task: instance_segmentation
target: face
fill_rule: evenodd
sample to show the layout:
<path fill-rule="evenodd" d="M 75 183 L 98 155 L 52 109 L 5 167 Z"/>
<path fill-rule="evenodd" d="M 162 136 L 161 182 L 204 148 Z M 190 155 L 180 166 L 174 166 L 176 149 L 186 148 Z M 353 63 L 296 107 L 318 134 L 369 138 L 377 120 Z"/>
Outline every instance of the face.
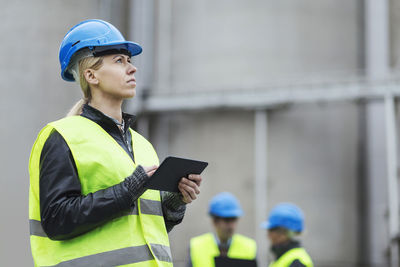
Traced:
<path fill-rule="evenodd" d="M 237 226 L 238 219 L 236 218 L 213 218 L 213 222 L 216 232 L 218 236 L 221 240 L 227 240 L 232 237 L 236 230 Z"/>
<path fill-rule="evenodd" d="M 289 241 L 289 238 L 286 232 L 281 230 L 268 230 L 267 233 L 268 238 L 270 241 L 271 245 L 276 245 L 283 244 Z"/>
<path fill-rule="evenodd" d="M 131 60 L 129 56 L 122 54 L 114 54 L 112 55 L 108 55 L 103 57 L 103 63 L 101 67 L 97 70 L 92 70 L 92 84 L 95 89 L 100 91 L 104 95 L 116 99 L 123 99 L 135 97 L 136 90 L 135 92 L 136 82 L 134 74 L 137 70 L 136 67 L 131 64 Z"/>

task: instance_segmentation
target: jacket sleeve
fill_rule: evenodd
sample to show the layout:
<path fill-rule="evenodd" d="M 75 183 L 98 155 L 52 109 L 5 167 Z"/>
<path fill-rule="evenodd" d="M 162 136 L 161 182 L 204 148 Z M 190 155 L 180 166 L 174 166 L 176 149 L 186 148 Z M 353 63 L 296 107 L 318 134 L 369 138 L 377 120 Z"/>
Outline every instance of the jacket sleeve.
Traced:
<path fill-rule="evenodd" d="M 182 201 L 182 197 L 180 193 L 175 193 L 171 192 L 161 191 L 161 197 L 163 213 L 164 218 L 166 226 L 167 232 L 171 231 L 175 225 L 177 225 L 182 222 L 185 213 L 186 207 L 186 203 Z"/>
<path fill-rule="evenodd" d="M 74 161 L 70 150 L 64 139 L 58 132 L 54 130 L 46 141 L 41 154 L 40 163 L 40 201 L 41 223 L 44 231 L 51 240 L 63 240 L 72 238 L 87 232 L 97 227 L 114 218 L 121 216 L 132 208 L 136 199 L 145 191 L 144 185 L 148 178 L 142 167 L 139 166 L 132 175 L 128 177 L 121 183 L 105 189 L 83 196 L 81 190 L 81 186 Z"/>

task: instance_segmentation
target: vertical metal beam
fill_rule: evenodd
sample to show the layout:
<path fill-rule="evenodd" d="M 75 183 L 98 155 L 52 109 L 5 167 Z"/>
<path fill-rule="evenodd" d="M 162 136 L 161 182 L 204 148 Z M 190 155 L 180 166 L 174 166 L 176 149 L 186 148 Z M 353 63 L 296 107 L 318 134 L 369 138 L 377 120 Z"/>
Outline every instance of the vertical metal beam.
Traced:
<path fill-rule="evenodd" d="M 369 186 L 368 214 L 370 214 L 367 225 L 370 227 L 370 231 L 366 233 L 369 237 L 368 251 L 369 251 L 367 262 L 375 263 L 385 261 L 385 264 L 389 264 L 389 259 L 384 258 L 384 250 L 388 247 L 389 238 L 383 235 L 382 231 L 378 235 L 380 223 L 385 220 L 382 206 L 375 203 L 381 203 L 385 197 L 386 191 L 382 187 L 373 185 L 382 184 L 381 177 L 387 175 L 384 170 L 389 168 L 379 156 L 381 149 L 377 146 L 382 140 L 373 139 L 372 137 L 380 137 L 382 131 L 378 128 L 369 126 L 380 124 L 385 110 L 388 111 L 387 104 L 379 103 L 368 103 L 366 108 L 367 118 L 367 124 L 369 129 L 368 136 L 367 150 L 372 153 L 367 154 L 369 164 L 367 165 L 368 173 L 367 177 Z M 365 14 L 365 60 L 366 74 L 371 81 L 385 78 L 389 69 L 389 28 L 388 24 L 389 18 L 388 13 L 388 6 L 389 0 L 364 0 Z M 388 132 L 386 136 L 387 149 L 390 149 L 388 137 Z M 380 116 L 373 112 L 381 111 Z M 386 152 L 389 157 L 389 151 Z M 374 214 L 380 217 L 373 216 Z"/>
<path fill-rule="evenodd" d="M 372 79 L 379 79 L 383 78 L 387 75 L 389 67 L 389 32 L 388 19 L 389 21 L 388 12 L 388 0 L 365 0 L 365 26 L 366 31 L 365 35 L 366 41 L 366 67 L 367 75 Z"/>
<path fill-rule="evenodd" d="M 138 0 L 130 0 L 130 26 L 129 37 L 136 42 L 138 42 L 143 48 L 143 53 L 133 59 L 133 63 L 138 67 L 137 77 L 140 82 L 137 88 L 146 88 L 151 87 L 154 78 L 153 75 L 154 48 L 155 44 L 154 39 L 154 28 L 155 18 L 154 14 L 155 10 L 154 0 L 148 0 L 144 1 Z"/>
<path fill-rule="evenodd" d="M 393 95 L 385 95 L 385 110 L 386 132 L 387 167 L 388 181 L 388 192 L 389 214 L 390 261 L 391 267 L 399 267 L 399 252 L 398 241 L 394 242 L 394 238 L 399 234 L 399 204 L 398 189 L 397 162 L 398 158 L 397 151 L 397 142 L 395 101 Z"/>
<path fill-rule="evenodd" d="M 268 168 L 267 164 L 268 136 L 268 118 L 266 110 L 255 110 L 254 117 L 254 128 L 255 136 L 254 140 L 255 174 L 254 192 L 255 212 L 255 225 L 256 241 L 258 245 L 258 253 L 257 257 L 259 262 L 264 264 L 267 260 L 267 250 L 268 252 L 265 230 L 260 228 L 260 223 L 266 219 L 267 213 L 267 174 Z"/>
<path fill-rule="evenodd" d="M 371 236 L 367 234 L 370 226 L 368 204 L 368 200 L 371 196 L 369 195 L 370 185 L 367 178 L 368 153 L 367 146 L 368 135 L 367 126 L 367 110 L 365 101 L 357 101 L 358 115 L 358 131 L 357 158 L 357 185 L 356 189 L 358 218 L 357 219 L 358 224 L 357 231 L 358 252 L 357 259 L 359 263 L 364 263 L 368 261 L 369 255 L 369 245 L 371 238 Z"/>
<path fill-rule="evenodd" d="M 155 47 L 154 35 L 155 11 L 154 0 L 148 0 L 144 1 L 140 0 L 129 0 L 129 13 L 128 34 L 128 38 L 140 44 L 143 48 L 143 53 L 133 58 L 133 63 L 138 69 L 135 75 L 137 80 L 136 95 L 134 99 L 127 102 L 127 107 L 131 113 L 139 113 L 143 108 L 143 101 L 149 89 L 153 87 L 154 61 L 154 45 Z"/>
<path fill-rule="evenodd" d="M 157 66 L 157 90 L 170 90 L 171 86 L 171 69 L 172 29 L 172 0 L 158 0 L 158 14 L 159 22 L 158 20 L 157 51 L 157 56 L 156 60 Z"/>

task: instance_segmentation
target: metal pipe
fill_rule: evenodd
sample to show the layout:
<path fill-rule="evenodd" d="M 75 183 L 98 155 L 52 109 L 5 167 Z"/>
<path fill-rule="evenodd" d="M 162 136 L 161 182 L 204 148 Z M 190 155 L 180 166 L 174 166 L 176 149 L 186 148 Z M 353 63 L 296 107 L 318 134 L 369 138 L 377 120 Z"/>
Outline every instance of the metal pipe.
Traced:
<path fill-rule="evenodd" d="M 389 225 L 390 259 L 390 267 L 399 267 L 399 250 L 398 243 L 395 239 L 399 233 L 399 202 L 398 191 L 397 162 L 398 158 L 397 151 L 397 141 L 395 107 L 394 97 L 388 94 L 385 98 L 386 138 L 387 162 L 388 195 L 389 211 Z"/>
<path fill-rule="evenodd" d="M 157 65 L 157 79 L 156 90 L 170 91 L 171 85 L 171 60 L 172 38 L 172 4 L 171 0 L 159 0 L 158 3 L 158 25 L 157 38 L 158 36 L 157 45 L 157 55 L 156 59 Z"/>
<path fill-rule="evenodd" d="M 366 56 L 366 67 L 367 75 L 372 79 L 379 79 L 386 76 L 388 74 L 389 66 L 389 28 L 388 24 L 389 20 L 388 13 L 388 0 L 365 0 L 365 20 Z"/>
<path fill-rule="evenodd" d="M 128 37 L 129 39 L 139 43 L 143 48 L 143 53 L 133 58 L 133 63 L 137 68 L 138 70 L 135 74 L 138 83 L 136 89 L 136 95 L 134 99 L 127 102 L 129 111 L 138 114 L 142 109 L 143 100 L 150 89 L 153 85 L 154 63 L 153 65 L 154 57 L 154 24 L 155 18 L 154 14 L 155 10 L 154 4 L 154 0 L 148 0 L 144 1 L 138 0 L 130 0 L 129 5 L 129 10 Z"/>
<path fill-rule="evenodd" d="M 267 178 L 268 168 L 267 164 L 268 160 L 267 158 L 268 144 L 268 118 L 266 110 L 255 110 L 254 115 L 254 129 L 255 133 L 254 144 L 255 168 L 254 198 L 255 214 L 255 228 L 256 240 L 258 247 L 257 257 L 259 262 L 263 263 L 267 262 L 267 253 L 268 249 L 267 246 L 265 230 L 260 228 L 260 223 L 266 219 L 267 211 Z"/>
<path fill-rule="evenodd" d="M 387 77 L 389 70 L 389 13 L 388 7 L 389 0 L 364 0 L 365 22 L 365 60 L 366 74 L 371 82 L 384 79 Z M 378 125 L 383 116 L 373 116 L 373 110 L 381 110 L 385 112 L 386 120 L 386 143 L 387 163 L 386 167 L 388 171 L 388 180 L 392 180 L 394 174 L 390 174 L 393 170 L 395 162 L 393 162 L 395 155 L 392 150 L 395 139 L 394 132 L 395 123 L 392 119 L 392 115 L 393 94 L 387 90 L 382 90 L 380 97 L 384 99 L 384 103 L 373 104 L 369 103 L 367 106 L 367 124 L 372 125 Z M 375 153 L 367 155 L 371 164 L 369 168 L 368 176 L 370 180 L 369 185 L 380 183 L 379 179 L 385 175 L 385 166 L 382 160 L 373 160 L 379 156 L 378 149 L 373 146 L 380 142 L 376 140 L 370 140 L 368 144 L 369 150 Z M 368 232 L 369 238 L 369 262 L 380 262 L 384 260 L 383 246 L 379 247 L 380 251 L 373 250 L 378 242 L 383 242 L 384 238 L 389 246 L 391 246 L 391 241 L 381 236 L 379 237 L 372 232 Z M 377 187 L 371 186 L 368 214 L 383 214 L 381 208 L 372 201 L 379 201 L 379 197 L 386 193 L 381 188 Z M 376 218 L 370 217 L 368 224 L 373 228 L 379 226 L 378 222 L 385 218 Z M 370 127 L 368 136 L 379 136 L 379 128 Z M 391 256 L 390 261 L 392 267 L 398 265 L 393 265 L 395 260 Z M 389 196 L 389 206 L 392 205 L 393 198 Z M 388 222 L 389 228 L 393 228 L 393 222 L 389 222 L 392 218 Z M 387 97 L 388 93 L 392 97 Z M 393 215 L 393 209 L 390 213 Z"/>

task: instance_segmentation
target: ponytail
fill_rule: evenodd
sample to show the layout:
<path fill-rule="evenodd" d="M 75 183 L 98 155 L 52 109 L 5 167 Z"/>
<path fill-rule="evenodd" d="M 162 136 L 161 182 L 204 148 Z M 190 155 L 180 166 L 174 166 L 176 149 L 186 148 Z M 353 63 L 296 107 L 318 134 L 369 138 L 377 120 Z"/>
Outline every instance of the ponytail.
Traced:
<path fill-rule="evenodd" d="M 75 104 L 66 115 L 67 117 L 72 116 L 77 116 L 81 114 L 82 112 L 83 105 L 88 103 L 88 101 L 84 99 L 80 99 L 79 101 L 75 103 Z"/>

